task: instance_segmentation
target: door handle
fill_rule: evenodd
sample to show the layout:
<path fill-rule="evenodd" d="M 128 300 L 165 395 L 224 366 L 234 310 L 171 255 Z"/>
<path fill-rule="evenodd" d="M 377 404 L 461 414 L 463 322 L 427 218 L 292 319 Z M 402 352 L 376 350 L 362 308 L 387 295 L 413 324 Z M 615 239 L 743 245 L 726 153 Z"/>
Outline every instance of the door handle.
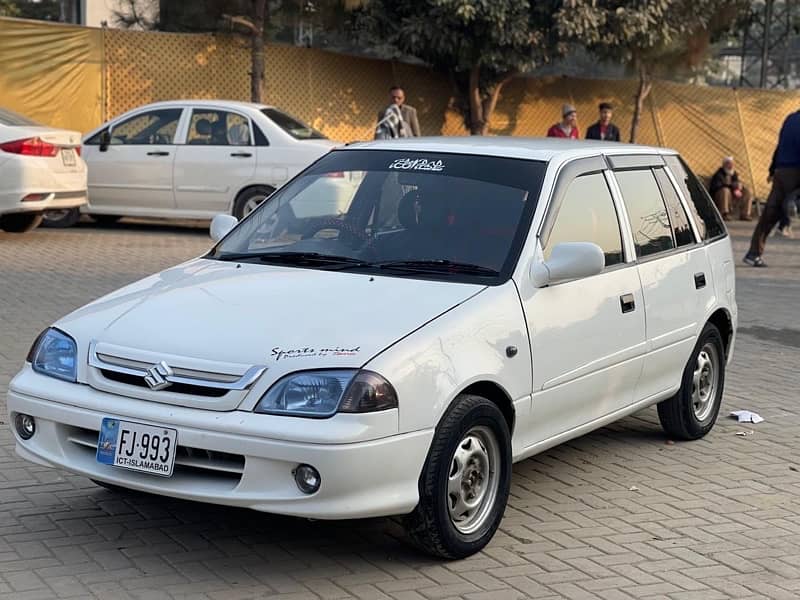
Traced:
<path fill-rule="evenodd" d="M 230 154 L 230 156 L 235 157 L 240 157 L 247 158 L 252 157 L 252 153 L 246 152 L 235 152 Z"/>
<path fill-rule="evenodd" d="M 624 295 L 620 296 L 620 301 L 621 309 L 622 313 L 626 313 L 631 312 L 635 310 L 635 302 L 634 295 L 629 293 Z"/>
<path fill-rule="evenodd" d="M 153 151 L 146 154 L 149 156 L 168 156 L 170 152 L 164 151 Z"/>
<path fill-rule="evenodd" d="M 696 273 L 694 276 L 694 281 L 696 289 L 700 289 L 706 286 L 706 279 L 704 273 Z"/>

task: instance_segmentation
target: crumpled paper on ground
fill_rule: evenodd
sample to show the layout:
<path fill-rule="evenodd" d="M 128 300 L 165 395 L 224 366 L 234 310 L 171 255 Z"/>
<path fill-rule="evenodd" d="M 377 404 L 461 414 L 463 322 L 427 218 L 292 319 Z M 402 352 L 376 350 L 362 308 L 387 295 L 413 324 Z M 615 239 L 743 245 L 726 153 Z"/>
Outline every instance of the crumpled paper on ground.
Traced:
<path fill-rule="evenodd" d="M 757 414 L 757 413 L 746 410 L 739 410 L 737 411 L 732 411 L 730 414 L 731 417 L 736 417 L 740 423 L 748 422 L 756 424 L 764 421 L 764 418 Z"/>

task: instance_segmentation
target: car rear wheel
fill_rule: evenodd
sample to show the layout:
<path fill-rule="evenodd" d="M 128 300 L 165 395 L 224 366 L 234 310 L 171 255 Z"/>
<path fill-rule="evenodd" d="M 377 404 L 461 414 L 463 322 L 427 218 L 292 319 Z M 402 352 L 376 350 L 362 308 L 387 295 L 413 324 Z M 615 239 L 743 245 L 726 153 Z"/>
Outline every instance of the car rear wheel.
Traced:
<path fill-rule="evenodd" d="M 0 229 L 10 233 L 24 233 L 33 230 L 42 222 L 43 216 L 41 212 L 33 213 L 25 212 L 27 213 L 13 213 L 0 216 Z"/>
<path fill-rule="evenodd" d="M 80 212 L 78 208 L 72 208 L 68 209 L 44 211 L 42 225 L 46 227 L 61 228 L 66 228 L 74 225 L 80 220 Z"/>
<path fill-rule="evenodd" d="M 715 325 L 708 323 L 703 330 L 684 370 L 681 388 L 674 396 L 658 404 L 659 419 L 665 432 L 676 439 L 693 440 L 703 437 L 713 428 L 719 412 L 724 388 L 725 370 L 725 362 L 724 347 L 720 333 Z"/>
<path fill-rule="evenodd" d="M 419 481 L 420 500 L 414 511 L 404 519 L 404 525 L 412 542 L 425 552 L 444 558 L 455 559 L 467 557 L 481 550 L 493 537 L 503 516 L 509 492 L 512 459 L 509 428 L 502 413 L 496 405 L 484 397 L 464 394 L 458 397 L 442 419 L 437 429 Z"/>
<path fill-rule="evenodd" d="M 275 191 L 274 188 L 267 186 L 258 186 L 248 189 L 240 193 L 234 204 L 233 212 L 233 216 L 240 220 L 247 216 Z"/>

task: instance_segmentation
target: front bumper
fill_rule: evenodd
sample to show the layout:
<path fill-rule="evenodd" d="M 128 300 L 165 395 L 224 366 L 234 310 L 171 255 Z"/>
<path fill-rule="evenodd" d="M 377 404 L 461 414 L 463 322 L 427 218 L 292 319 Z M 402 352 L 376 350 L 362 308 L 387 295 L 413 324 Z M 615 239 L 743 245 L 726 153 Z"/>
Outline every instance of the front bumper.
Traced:
<path fill-rule="evenodd" d="M 47 466 L 59 467 L 90 478 L 146 492 L 191 500 L 248 508 L 271 513 L 322 519 L 360 518 L 410 513 L 418 502 L 418 480 L 434 431 L 426 430 L 352 443 L 315 443 L 278 440 L 236 431 L 233 422 L 245 423 L 265 416 L 242 411 L 225 413 L 176 407 L 112 395 L 81 384 L 68 384 L 45 378 L 48 398 L 62 396 L 61 401 L 46 399 L 10 386 L 7 404 L 12 429 L 16 413 L 32 415 L 36 420 L 36 434 L 29 440 L 23 440 L 15 433 L 17 454 L 26 459 Z M 102 419 L 109 416 L 131 421 L 174 428 L 185 456 L 170 478 L 144 474 L 99 463 L 90 442 L 96 442 Z M 320 472 L 322 482 L 319 491 L 306 496 L 296 487 L 292 472 L 300 464 L 310 464 Z M 330 426 L 339 415 L 327 420 L 308 420 L 310 428 Z M 72 396 L 68 398 L 57 392 L 70 388 Z M 154 408 L 160 416 L 154 420 Z M 98 404 L 109 408 L 97 409 Z"/>

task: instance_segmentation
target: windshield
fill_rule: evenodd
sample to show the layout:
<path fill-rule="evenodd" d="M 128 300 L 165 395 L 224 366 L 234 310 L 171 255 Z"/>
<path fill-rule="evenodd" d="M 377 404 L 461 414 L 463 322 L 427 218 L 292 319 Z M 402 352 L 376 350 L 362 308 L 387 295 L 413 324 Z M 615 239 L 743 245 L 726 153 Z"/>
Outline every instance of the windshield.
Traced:
<path fill-rule="evenodd" d="M 273 108 L 264 108 L 261 112 L 270 119 L 279 127 L 294 138 L 299 140 L 318 139 L 328 139 L 323 134 L 302 122 L 287 114 Z"/>
<path fill-rule="evenodd" d="M 212 251 L 208 258 L 294 265 L 309 268 L 364 271 L 397 276 L 473 281 L 496 285 L 508 279 L 526 237 L 545 169 L 545 163 L 497 157 L 351 149 L 331 152 L 267 200 Z"/>
<path fill-rule="evenodd" d="M 0 124 L 10 126 L 39 126 L 39 123 L 6 109 L 0 108 Z"/>

